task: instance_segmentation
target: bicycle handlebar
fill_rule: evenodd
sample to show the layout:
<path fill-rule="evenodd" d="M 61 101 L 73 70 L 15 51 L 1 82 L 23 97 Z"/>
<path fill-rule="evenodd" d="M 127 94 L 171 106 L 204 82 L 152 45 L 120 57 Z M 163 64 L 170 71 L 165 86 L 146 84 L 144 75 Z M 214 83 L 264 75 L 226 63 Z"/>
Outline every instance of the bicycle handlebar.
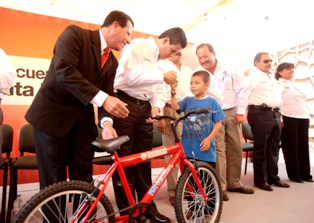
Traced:
<path fill-rule="evenodd" d="M 211 108 L 201 108 L 193 110 L 192 110 L 188 112 L 183 116 L 175 118 L 176 117 L 166 116 L 167 115 L 152 117 L 152 119 L 160 120 L 165 119 L 169 119 L 174 121 L 176 120 L 180 121 L 185 119 L 192 114 L 196 114 L 209 113 L 218 113 L 218 111 L 212 111 Z"/>

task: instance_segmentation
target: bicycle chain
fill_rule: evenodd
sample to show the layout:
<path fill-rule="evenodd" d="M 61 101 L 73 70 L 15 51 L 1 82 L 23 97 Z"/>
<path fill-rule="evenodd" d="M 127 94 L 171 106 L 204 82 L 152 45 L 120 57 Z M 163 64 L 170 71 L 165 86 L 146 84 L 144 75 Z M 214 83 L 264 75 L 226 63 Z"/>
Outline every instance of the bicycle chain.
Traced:
<path fill-rule="evenodd" d="M 130 206 L 125 208 L 112 213 L 106 216 L 105 216 L 102 218 L 101 219 L 104 219 L 109 218 L 116 215 L 116 214 L 124 211 L 129 210 L 135 206 Z M 100 220 L 100 219 L 97 219 L 97 221 Z"/>

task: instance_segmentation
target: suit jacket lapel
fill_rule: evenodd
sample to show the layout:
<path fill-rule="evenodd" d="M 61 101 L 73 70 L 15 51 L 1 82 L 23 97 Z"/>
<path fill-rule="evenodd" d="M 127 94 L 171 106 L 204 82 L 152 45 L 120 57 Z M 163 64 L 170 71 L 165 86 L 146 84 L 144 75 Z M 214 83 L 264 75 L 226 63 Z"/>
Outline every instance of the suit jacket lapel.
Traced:
<path fill-rule="evenodd" d="M 94 59 L 96 60 L 98 67 L 100 73 L 101 70 L 101 56 L 100 51 L 101 47 L 100 43 L 99 30 L 94 30 L 96 31 L 92 31 L 92 48 L 94 56 Z"/>

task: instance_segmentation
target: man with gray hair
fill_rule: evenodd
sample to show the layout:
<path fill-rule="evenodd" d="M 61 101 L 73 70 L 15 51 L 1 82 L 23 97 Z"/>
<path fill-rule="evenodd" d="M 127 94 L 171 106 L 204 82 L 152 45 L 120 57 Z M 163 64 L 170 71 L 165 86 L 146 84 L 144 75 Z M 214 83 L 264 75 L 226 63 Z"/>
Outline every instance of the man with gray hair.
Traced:
<path fill-rule="evenodd" d="M 241 128 L 241 124 L 245 119 L 245 114 L 248 102 L 249 91 L 245 77 L 245 76 L 228 64 L 224 64 L 216 58 L 216 54 L 212 45 L 205 43 L 201 43 L 196 49 L 196 53 L 199 63 L 203 68 L 211 73 L 211 86 L 209 89 L 209 93 L 213 93 L 211 89 L 216 88 L 221 95 L 221 105 L 226 117 L 222 122 L 222 126 L 216 136 L 216 150 L 217 154 L 216 169 L 221 181 L 223 192 L 223 200 L 226 201 L 230 199 L 225 191 L 236 192 L 247 194 L 253 194 L 255 190 L 242 185 L 240 180 L 241 176 L 242 158 L 241 136 L 242 132 Z"/>

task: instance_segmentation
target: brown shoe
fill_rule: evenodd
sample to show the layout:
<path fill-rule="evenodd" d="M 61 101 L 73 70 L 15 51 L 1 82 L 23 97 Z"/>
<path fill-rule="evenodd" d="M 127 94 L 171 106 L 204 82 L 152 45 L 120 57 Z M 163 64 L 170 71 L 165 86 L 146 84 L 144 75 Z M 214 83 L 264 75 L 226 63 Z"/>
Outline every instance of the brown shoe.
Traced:
<path fill-rule="evenodd" d="M 228 188 L 227 191 L 232 192 L 236 192 L 246 194 L 252 194 L 254 193 L 254 189 L 242 186 L 241 187 L 235 188 Z"/>
<path fill-rule="evenodd" d="M 273 185 L 272 184 L 278 187 L 287 188 L 291 187 L 290 186 L 290 185 L 280 180 L 272 182 L 268 182 L 269 185 Z"/>
<path fill-rule="evenodd" d="M 257 184 L 256 182 L 255 186 L 263 190 L 269 191 L 273 191 L 273 188 L 271 186 L 264 182 L 260 183 Z"/>
<path fill-rule="evenodd" d="M 175 199 L 174 196 L 169 196 L 169 200 L 172 206 L 174 206 Z"/>
<path fill-rule="evenodd" d="M 226 191 L 223 191 L 223 201 L 228 201 L 229 200 L 229 196 L 228 196 Z"/>

